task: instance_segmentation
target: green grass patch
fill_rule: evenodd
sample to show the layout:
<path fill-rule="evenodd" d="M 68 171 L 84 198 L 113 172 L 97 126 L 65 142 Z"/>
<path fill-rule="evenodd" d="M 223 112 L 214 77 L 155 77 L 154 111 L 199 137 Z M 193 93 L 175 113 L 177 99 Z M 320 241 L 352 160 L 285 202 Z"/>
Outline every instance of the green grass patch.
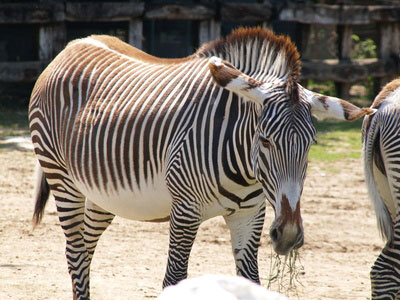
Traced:
<path fill-rule="evenodd" d="M 361 138 L 361 131 L 362 119 L 354 122 L 345 122 L 333 121 L 315 122 L 317 133 L 317 138 L 318 144 L 312 146 L 310 150 L 309 159 L 311 161 L 333 162 L 346 159 L 357 159 L 361 158 L 361 151 L 362 147 Z"/>

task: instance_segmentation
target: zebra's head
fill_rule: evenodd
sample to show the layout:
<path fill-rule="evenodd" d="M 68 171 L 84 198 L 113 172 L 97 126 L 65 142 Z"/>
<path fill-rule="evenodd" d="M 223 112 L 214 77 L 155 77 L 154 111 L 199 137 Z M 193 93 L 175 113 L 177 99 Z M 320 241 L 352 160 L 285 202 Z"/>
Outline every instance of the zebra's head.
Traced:
<path fill-rule="evenodd" d="M 245 101 L 251 101 L 258 104 L 258 122 L 252 145 L 252 167 L 256 180 L 261 183 L 265 195 L 275 211 L 275 218 L 270 229 L 270 235 L 275 251 L 279 254 L 285 255 L 294 247 L 302 247 L 304 238 L 300 207 L 300 199 L 303 188 L 308 162 L 308 154 L 312 143 L 316 141 L 316 131 L 311 117 L 324 118 L 330 117 L 345 120 L 355 120 L 371 113 L 371 109 L 365 108 L 361 109 L 346 101 L 337 98 L 324 96 L 308 90 L 296 83 L 289 88 L 295 89 L 295 93 L 288 91 L 288 84 L 284 81 L 260 82 L 242 73 L 231 64 L 216 57 L 212 57 L 209 61 L 209 66 L 213 79 L 218 85 L 238 94 Z"/>

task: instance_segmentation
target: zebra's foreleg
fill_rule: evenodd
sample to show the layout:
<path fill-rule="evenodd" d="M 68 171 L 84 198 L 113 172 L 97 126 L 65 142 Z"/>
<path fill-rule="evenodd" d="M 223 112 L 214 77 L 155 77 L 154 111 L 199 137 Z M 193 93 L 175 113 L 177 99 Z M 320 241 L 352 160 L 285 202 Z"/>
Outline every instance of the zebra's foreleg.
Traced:
<path fill-rule="evenodd" d="M 89 262 L 90 264 L 98 241 L 103 233 L 111 223 L 115 216 L 115 215 L 106 211 L 88 199 L 86 199 L 84 221 L 84 227 L 85 225 L 84 234 L 84 239 L 88 253 L 89 257 Z"/>
<path fill-rule="evenodd" d="M 187 277 L 187 272 L 189 256 L 191 251 L 194 240 L 201 222 L 199 214 L 196 208 L 193 207 L 192 203 L 184 203 L 180 202 L 179 204 L 175 203 L 172 205 L 170 219 L 170 236 L 167 267 L 163 283 L 163 288 L 167 286 L 176 284 Z"/>
<path fill-rule="evenodd" d="M 84 213 L 85 197 L 69 184 L 64 187 L 66 187 L 64 192 L 52 191 L 55 197 L 57 209 L 61 226 L 64 232 L 66 239 L 66 256 L 68 265 L 68 269 L 72 280 L 72 286 L 74 299 L 83 300 L 89 299 L 89 270 L 90 264 L 89 257 L 84 238 Z"/>
<path fill-rule="evenodd" d="M 253 281 L 254 282 L 259 283 L 258 261 L 258 250 L 260 243 L 260 239 L 263 227 L 265 214 L 265 203 L 263 200 L 260 205 L 255 208 L 249 209 L 242 209 L 232 215 L 224 217 L 227 225 L 230 229 L 232 244 L 232 248 L 236 266 L 237 275 L 242 276 Z"/>

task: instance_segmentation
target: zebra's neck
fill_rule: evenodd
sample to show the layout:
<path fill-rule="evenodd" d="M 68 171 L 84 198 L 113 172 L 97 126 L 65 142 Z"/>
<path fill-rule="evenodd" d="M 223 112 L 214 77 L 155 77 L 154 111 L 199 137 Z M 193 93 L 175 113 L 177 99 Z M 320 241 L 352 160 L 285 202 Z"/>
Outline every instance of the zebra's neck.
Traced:
<path fill-rule="evenodd" d="M 223 90 L 220 95 L 216 112 L 221 111 L 223 118 L 213 134 L 215 135 L 220 131 L 219 144 L 221 148 L 218 152 L 222 153 L 221 158 L 221 164 L 230 164 L 224 167 L 224 173 L 229 177 L 235 174 L 237 183 L 246 185 L 255 183 L 255 179 L 252 166 L 251 151 L 254 138 L 257 126 L 259 107 L 252 103 L 245 102 L 236 95 L 225 90 Z M 217 114 L 216 119 L 220 118 Z"/>

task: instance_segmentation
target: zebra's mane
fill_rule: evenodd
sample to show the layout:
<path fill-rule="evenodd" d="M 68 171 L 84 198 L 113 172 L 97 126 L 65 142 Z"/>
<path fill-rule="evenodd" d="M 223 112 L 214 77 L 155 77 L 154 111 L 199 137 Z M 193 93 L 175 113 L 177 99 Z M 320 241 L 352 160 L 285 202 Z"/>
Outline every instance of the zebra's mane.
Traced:
<path fill-rule="evenodd" d="M 259 27 L 245 28 L 241 27 L 233 32 L 225 38 L 221 38 L 212 42 L 205 44 L 196 52 L 197 56 L 203 57 L 216 56 L 228 61 L 241 71 L 246 74 L 258 80 L 266 82 L 273 81 L 277 79 L 283 80 L 286 85 L 286 89 L 294 101 L 298 100 L 297 82 L 301 72 L 300 56 L 295 45 L 291 41 L 289 37 L 276 35 L 270 30 Z"/>

